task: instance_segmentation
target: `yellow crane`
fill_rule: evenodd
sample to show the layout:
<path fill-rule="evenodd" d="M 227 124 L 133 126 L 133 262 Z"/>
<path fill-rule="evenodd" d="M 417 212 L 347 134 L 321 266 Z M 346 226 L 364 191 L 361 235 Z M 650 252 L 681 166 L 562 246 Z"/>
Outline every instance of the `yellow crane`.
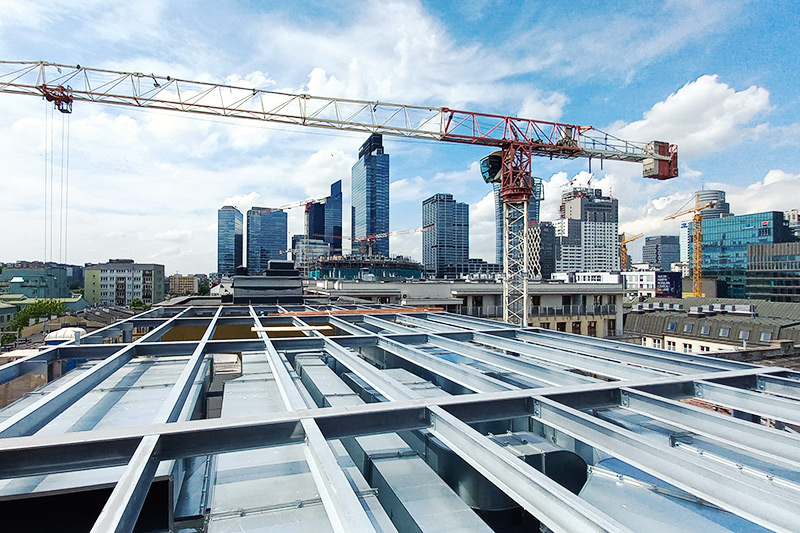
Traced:
<path fill-rule="evenodd" d="M 692 263 L 692 292 L 689 296 L 696 297 L 704 296 L 702 289 L 702 217 L 699 211 L 712 207 L 716 204 L 715 200 L 704 205 L 700 205 L 700 201 L 699 194 L 695 194 L 695 207 L 681 211 L 665 217 L 665 220 L 670 220 L 684 215 L 693 213 L 693 233 L 692 240 L 693 244 Z"/>
<path fill-rule="evenodd" d="M 626 238 L 625 233 L 622 233 L 621 239 L 619 243 L 620 249 L 620 268 L 623 272 L 629 269 L 629 257 L 627 251 L 627 243 L 631 242 L 640 238 L 643 237 L 643 233 L 640 233 L 632 237 Z"/>

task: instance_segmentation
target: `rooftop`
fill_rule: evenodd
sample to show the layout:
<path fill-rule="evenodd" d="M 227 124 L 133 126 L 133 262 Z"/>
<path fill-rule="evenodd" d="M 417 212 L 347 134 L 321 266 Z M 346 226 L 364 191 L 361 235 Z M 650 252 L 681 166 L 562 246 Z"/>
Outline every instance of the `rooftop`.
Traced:
<path fill-rule="evenodd" d="M 0 367 L 0 384 L 58 361 L 87 360 L 63 376 L 0 411 L 0 498 L 10 528 L 20 519 L 43 530 L 77 525 L 86 529 L 128 531 L 136 525 L 156 530 L 204 527 L 208 531 L 308 531 L 501 530 L 512 522 L 534 531 L 540 522 L 555 531 L 621 530 L 792 531 L 800 519 L 800 373 L 693 354 L 684 354 L 535 328 L 519 328 L 496 321 L 390 306 L 161 306 L 84 336 L 78 346 L 72 340 Z M 69 513 L 37 512 L 47 496 L 47 509 L 69 508 Z"/>

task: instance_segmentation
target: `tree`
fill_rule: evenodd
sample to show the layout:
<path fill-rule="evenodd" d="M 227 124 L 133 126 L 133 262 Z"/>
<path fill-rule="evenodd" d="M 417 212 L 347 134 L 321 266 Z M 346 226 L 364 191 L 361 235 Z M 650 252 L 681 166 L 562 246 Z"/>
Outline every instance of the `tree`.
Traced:
<path fill-rule="evenodd" d="M 66 307 L 64 303 L 59 300 L 38 300 L 31 304 L 26 306 L 17 313 L 8 325 L 7 329 L 14 331 L 19 331 L 23 328 L 29 325 L 30 318 L 37 319 L 41 317 L 60 316 L 66 312 Z"/>
<path fill-rule="evenodd" d="M 139 298 L 135 298 L 129 303 L 129 308 L 132 310 L 146 311 L 151 307 L 145 303 Z"/>
<path fill-rule="evenodd" d="M 206 296 L 210 294 L 210 288 L 208 283 L 203 283 L 199 285 L 198 290 L 198 294 L 202 296 Z"/>

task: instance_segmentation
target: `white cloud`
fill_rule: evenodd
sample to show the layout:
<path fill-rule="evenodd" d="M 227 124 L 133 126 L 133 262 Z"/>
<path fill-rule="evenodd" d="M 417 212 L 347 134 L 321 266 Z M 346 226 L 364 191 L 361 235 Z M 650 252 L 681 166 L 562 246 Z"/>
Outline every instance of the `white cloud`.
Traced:
<path fill-rule="evenodd" d="M 563 93 L 555 92 L 545 94 L 541 91 L 535 90 L 523 99 L 522 106 L 517 116 L 525 118 L 547 121 L 559 121 L 563 113 L 563 108 L 569 100 Z"/>
<path fill-rule="evenodd" d="M 159 232 L 153 235 L 153 239 L 167 241 L 175 242 L 179 242 L 191 239 L 193 235 L 193 230 L 182 230 L 172 229 L 161 232 Z"/>
<path fill-rule="evenodd" d="M 470 205 L 470 257 L 483 259 L 494 264 L 496 257 L 496 251 L 495 247 L 496 237 L 494 196 L 493 192 L 490 192 L 477 202 Z"/>
<path fill-rule="evenodd" d="M 617 123 L 611 126 L 613 132 L 626 139 L 645 141 L 664 140 L 678 145 L 680 157 L 689 159 L 716 152 L 750 138 L 754 139 L 763 132 L 763 127 L 752 123 L 756 117 L 770 110 L 769 93 L 766 89 L 755 86 L 739 91 L 720 81 L 716 75 L 704 75 L 689 83 L 644 113 L 644 119 L 627 124 Z"/>

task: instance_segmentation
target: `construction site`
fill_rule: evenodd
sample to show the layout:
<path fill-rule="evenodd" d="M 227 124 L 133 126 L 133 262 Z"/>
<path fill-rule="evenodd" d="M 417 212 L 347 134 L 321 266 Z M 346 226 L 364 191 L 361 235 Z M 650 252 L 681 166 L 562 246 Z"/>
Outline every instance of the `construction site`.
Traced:
<path fill-rule="evenodd" d="M 161 76 L 50 63 L 2 61 L 0 93 L 42 97 L 68 116 L 77 101 L 195 114 L 487 147 L 481 177 L 498 188 L 503 210 L 502 321 L 452 314 L 439 307 L 338 303 L 294 295 L 292 300 L 254 303 L 233 293 L 229 305 L 160 306 L 0 366 L 0 385 L 34 377 L 39 387 L 0 410 L 0 505 L 8 531 L 197 531 L 402 531 L 795 531 L 800 520 L 800 373 L 785 368 L 754 365 L 736 359 L 670 351 L 529 326 L 532 303 L 529 284 L 541 279 L 538 233 L 528 225 L 529 199 L 537 194 L 531 168 L 535 158 L 637 163 L 644 178 L 666 180 L 678 177 L 678 147 L 665 141 L 632 142 L 587 126 L 452 109 L 276 92 Z M 363 259 L 316 262 L 317 278 L 345 269 L 356 278 L 364 268 Z M 364 255 L 391 231 L 351 238 Z M 410 262 L 379 265 L 387 277 L 419 268 Z M 270 277 L 268 269 L 260 279 L 233 278 L 242 295 Z M 697 197 L 695 208 L 672 215 L 695 214 L 707 208 Z M 619 240 L 627 263 L 626 245 L 642 234 Z M 692 291 L 702 294 L 698 268 Z M 318 200 L 297 203 L 307 208 Z"/>

